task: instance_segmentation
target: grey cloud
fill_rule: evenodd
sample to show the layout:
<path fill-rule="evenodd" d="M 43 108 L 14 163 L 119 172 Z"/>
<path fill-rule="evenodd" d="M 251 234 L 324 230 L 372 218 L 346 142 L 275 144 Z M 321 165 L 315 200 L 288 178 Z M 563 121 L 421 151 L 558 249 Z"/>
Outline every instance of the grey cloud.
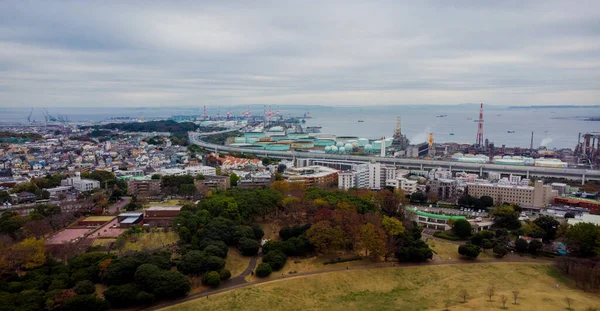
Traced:
<path fill-rule="evenodd" d="M 491 104 L 565 104 L 596 104 L 600 94 L 600 6 L 598 2 L 535 1 L 473 2 L 436 1 L 399 3 L 395 1 L 369 2 L 340 1 L 328 2 L 187 2 L 40 2 L 0 2 L 0 106 L 11 106 L 18 102 L 33 106 L 149 106 L 164 105 L 179 106 L 205 104 L 236 105 L 251 103 L 349 105 L 384 104 L 454 104 L 482 101 Z"/>

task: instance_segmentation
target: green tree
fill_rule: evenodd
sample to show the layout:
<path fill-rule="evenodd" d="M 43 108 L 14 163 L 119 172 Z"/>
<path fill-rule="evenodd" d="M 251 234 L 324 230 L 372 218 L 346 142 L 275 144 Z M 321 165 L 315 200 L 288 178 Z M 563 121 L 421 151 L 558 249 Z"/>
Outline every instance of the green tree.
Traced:
<path fill-rule="evenodd" d="M 134 277 L 135 282 L 138 286 L 144 290 L 151 291 L 156 283 L 159 282 L 162 276 L 163 270 L 159 269 L 156 265 L 150 264 L 141 264 L 136 270 Z"/>
<path fill-rule="evenodd" d="M 553 240 L 556 238 L 557 232 L 560 224 L 557 220 L 550 216 L 541 216 L 537 218 L 533 221 L 533 222 L 544 231 L 544 236 L 542 237 L 544 241 L 548 241 Z"/>
<path fill-rule="evenodd" d="M 282 252 L 278 250 L 273 250 L 266 253 L 263 257 L 263 261 L 264 263 L 268 263 L 273 270 L 276 271 L 280 270 L 284 266 L 287 259 L 287 256 Z"/>
<path fill-rule="evenodd" d="M 255 272 L 258 277 L 265 277 L 269 276 L 272 272 L 272 270 L 271 266 L 267 263 L 263 262 L 258 265 Z"/>
<path fill-rule="evenodd" d="M 231 173 L 229 177 L 230 177 L 230 185 L 233 187 L 237 186 L 238 182 L 240 178 L 240 177 L 235 174 L 236 173 Z"/>
<path fill-rule="evenodd" d="M 515 230 L 520 228 L 521 224 L 519 220 L 519 213 L 516 212 L 512 206 L 504 205 L 496 209 L 493 213 L 493 218 L 495 226 L 502 228 L 505 228 L 511 230 Z"/>
<path fill-rule="evenodd" d="M 317 251 L 323 254 L 329 254 L 336 251 L 341 249 L 344 244 L 344 233 L 340 226 L 332 226 L 329 221 L 320 221 L 312 226 L 307 230 L 306 235 L 308 241 L 316 247 Z"/>
<path fill-rule="evenodd" d="M 417 191 L 413 193 L 412 193 L 410 197 L 410 202 L 423 202 L 427 201 L 427 197 L 423 192 Z"/>
<path fill-rule="evenodd" d="M 488 208 L 493 206 L 494 205 L 493 198 L 489 196 L 483 196 L 479 198 L 479 200 L 481 204 L 484 208 Z"/>
<path fill-rule="evenodd" d="M 463 256 L 465 256 L 473 259 L 479 256 L 481 249 L 479 246 L 471 244 L 463 244 L 465 245 L 460 245 L 458 249 L 458 253 Z"/>
<path fill-rule="evenodd" d="M 524 253 L 528 251 L 528 247 L 529 245 L 527 241 L 523 239 L 520 238 L 515 241 L 515 250 L 520 253 Z"/>
<path fill-rule="evenodd" d="M 568 228 L 567 233 L 566 232 L 567 244 L 570 252 L 576 256 L 583 257 L 591 257 L 595 255 L 599 255 L 600 241 L 600 228 L 592 223 L 578 223 Z"/>
<path fill-rule="evenodd" d="M 244 256 L 251 256 L 255 255 L 258 252 L 260 244 L 255 240 L 243 237 L 239 240 L 238 245 L 240 250 Z"/>
<path fill-rule="evenodd" d="M 486 239 L 484 239 L 481 246 L 484 250 L 485 252 L 485 249 L 491 249 L 495 246 L 494 245 L 490 240 Z"/>
<path fill-rule="evenodd" d="M 466 220 L 462 219 L 460 219 L 455 222 L 453 226 L 453 233 L 462 239 L 464 239 L 470 236 L 472 228 L 470 223 Z"/>
<path fill-rule="evenodd" d="M 192 250 L 183 255 L 177 266 L 178 271 L 186 275 L 198 275 L 200 274 L 205 270 L 203 269 L 204 253 L 196 250 Z"/>
<path fill-rule="evenodd" d="M 217 287 L 219 286 L 221 281 L 220 274 L 216 271 L 210 271 L 212 272 L 205 273 L 202 277 L 202 284 L 212 287 Z"/>
<path fill-rule="evenodd" d="M 111 286 L 104 292 L 104 296 L 106 300 L 110 303 L 111 307 L 116 308 L 125 308 L 133 305 L 136 301 L 131 297 L 135 297 L 139 293 L 139 289 L 135 285 L 131 284 L 127 284 L 123 285 L 115 285 Z"/>

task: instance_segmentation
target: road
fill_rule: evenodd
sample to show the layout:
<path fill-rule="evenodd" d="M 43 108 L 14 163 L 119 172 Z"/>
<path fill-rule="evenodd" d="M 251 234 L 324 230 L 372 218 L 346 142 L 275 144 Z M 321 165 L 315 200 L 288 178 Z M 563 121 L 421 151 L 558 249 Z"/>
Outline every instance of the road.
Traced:
<path fill-rule="evenodd" d="M 201 136 L 208 136 L 212 133 L 200 133 L 190 132 L 188 136 L 190 143 L 198 145 L 210 150 L 219 151 L 232 151 L 253 154 L 261 156 L 269 157 L 293 159 L 297 158 L 318 159 L 325 159 L 341 161 L 350 161 L 367 162 L 374 161 L 406 168 L 428 169 L 440 167 L 444 167 L 456 171 L 478 172 L 480 175 L 484 172 L 498 172 L 508 174 L 513 173 L 527 176 L 550 177 L 565 178 L 575 180 L 582 180 L 582 184 L 587 180 L 600 180 L 600 170 L 564 168 L 557 168 L 533 166 L 519 166 L 501 165 L 489 163 L 484 164 L 447 161 L 384 157 L 370 156 L 342 155 L 306 152 L 288 151 L 273 151 L 243 148 L 219 145 L 202 141 Z"/>
<path fill-rule="evenodd" d="M 552 264 L 547 260 L 542 260 L 514 255 L 508 256 L 503 259 L 475 260 L 461 260 L 443 261 L 420 263 L 390 263 L 390 262 L 372 265 L 358 266 L 354 266 L 350 269 L 342 267 L 332 269 L 297 273 L 292 275 L 287 275 L 274 279 L 263 279 L 251 282 L 247 282 L 241 275 L 237 277 L 225 282 L 218 288 L 196 293 L 180 299 L 164 302 L 145 308 L 138 309 L 141 310 L 158 310 L 186 302 L 198 299 L 210 299 L 209 296 L 233 290 L 261 284 L 284 281 L 292 279 L 341 271 L 352 270 L 389 269 L 394 269 L 419 266 L 431 266 L 461 264 L 459 265 L 470 264 L 492 263 L 503 262 L 520 262 L 525 263 L 529 262 L 545 264 Z M 248 267 L 244 273 L 252 271 L 249 266 L 254 267 L 259 257 L 254 256 L 251 261 Z M 240 278 L 243 279 L 243 283 L 235 280 Z"/>

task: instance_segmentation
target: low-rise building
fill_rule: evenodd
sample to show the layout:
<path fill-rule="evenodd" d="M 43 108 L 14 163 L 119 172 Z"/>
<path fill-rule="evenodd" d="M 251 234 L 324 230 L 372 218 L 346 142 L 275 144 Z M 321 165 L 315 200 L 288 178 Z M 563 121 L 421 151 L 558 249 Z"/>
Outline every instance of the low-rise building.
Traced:
<path fill-rule="evenodd" d="M 511 203 L 515 203 L 524 207 L 543 207 L 551 203 L 557 194 L 557 190 L 552 190 L 551 186 L 542 184 L 544 183 L 540 180 L 535 182 L 534 186 L 528 186 L 506 185 L 483 183 L 467 183 L 467 193 L 473 197 L 489 196 L 493 198 L 495 204 L 501 204 L 505 202 Z"/>
<path fill-rule="evenodd" d="M 231 187 L 230 178 L 229 176 L 220 176 L 204 175 L 204 179 L 200 180 L 195 180 L 194 182 L 196 186 L 202 185 L 207 187 L 211 189 L 224 190 L 228 189 Z"/>
<path fill-rule="evenodd" d="M 320 166 L 306 166 L 308 167 L 294 168 L 284 171 L 283 176 L 284 180 L 291 182 L 302 182 L 309 187 L 315 185 L 330 185 L 336 183 L 338 179 L 338 171 L 334 169 L 328 167 Z"/>
<path fill-rule="evenodd" d="M 88 191 L 92 191 L 92 190 L 100 187 L 100 182 L 96 180 L 90 179 L 82 179 L 80 176 L 79 172 L 77 172 L 75 177 L 71 177 L 67 178 L 66 179 L 61 181 L 61 186 L 71 186 L 76 189 L 76 190 L 81 192 Z"/>
<path fill-rule="evenodd" d="M 117 216 L 119 225 L 119 227 L 128 228 L 134 225 L 141 223 L 144 219 L 144 213 L 140 212 L 128 212 L 126 213 L 122 213 Z"/>
<path fill-rule="evenodd" d="M 173 225 L 173 219 L 180 214 L 181 210 L 181 206 L 152 206 L 144 211 L 144 223 L 150 226 L 169 227 Z"/>
<path fill-rule="evenodd" d="M 58 186 L 60 187 L 49 188 L 44 190 L 48 191 L 51 197 L 56 197 L 61 194 L 67 194 L 73 190 L 73 186 Z"/>
<path fill-rule="evenodd" d="M 417 191 L 417 186 L 418 182 L 416 180 L 412 180 L 404 178 L 396 178 L 398 179 L 394 179 L 388 180 L 386 182 L 386 187 L 392 187 L 396 189 L 401 189 L 404 193 L 405 194 L 411 194 Z"/>
<path fill-rule="evenodd" d="M 460 220 L 467 220 L 465 216 L 442 215 L 438 214 L 429 213 L 421 211 L 415 208 L 407 207 L 405 209 L 405 213 L 408 220 L 415 221 L 424 228 L 431 229 L 439 231 L 446 231 L 451 229 L 450 222 L 452 219 L 453 221 Z"/>

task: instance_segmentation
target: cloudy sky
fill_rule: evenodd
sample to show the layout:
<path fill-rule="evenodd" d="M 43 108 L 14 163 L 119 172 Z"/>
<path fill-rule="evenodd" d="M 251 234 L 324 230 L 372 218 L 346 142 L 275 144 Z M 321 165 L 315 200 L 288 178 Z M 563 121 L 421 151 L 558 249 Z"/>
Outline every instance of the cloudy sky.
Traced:
<path fill-rule="evenodd" d="M 62 106 L 164 106 L 264 104 L 311 104 L 344 106 L 375 105 L 484 103 L 502 105 L 600 104 L 600 1 L 408 1 L 403 4 L 397 1 L 193 1 L 18 1 L 0 1 L 0 107 L 27 106 L 57 107 Z"/>

